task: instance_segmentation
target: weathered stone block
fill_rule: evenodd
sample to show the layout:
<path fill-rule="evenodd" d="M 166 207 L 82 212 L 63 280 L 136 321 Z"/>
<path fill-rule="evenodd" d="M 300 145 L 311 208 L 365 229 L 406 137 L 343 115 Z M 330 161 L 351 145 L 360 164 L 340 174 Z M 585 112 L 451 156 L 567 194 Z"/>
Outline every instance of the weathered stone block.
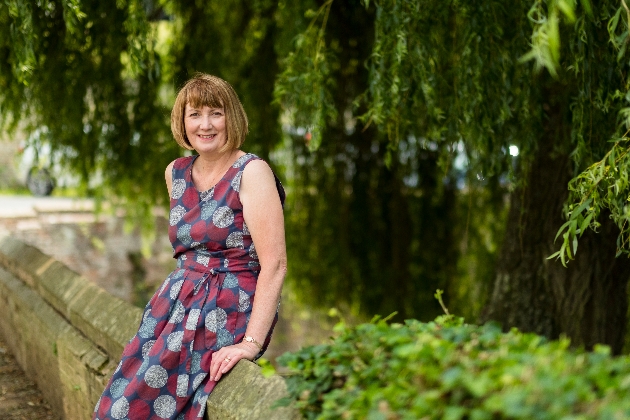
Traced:
<path fill-rule="evenodd" d="M 125 344 L 137 330 L 142 314 L 141 310 L 109 294 L 36 249 L 10 238 L 4 238 L 0 243 L 0 332 L 28 376 L 34 379 L 59 417 L 70 420 L 90 418 L 93 408 L 112 372 L 118 363 Z M 271 408 L 274 402 L 287 394 L 284 380 L 278 376 L 264 378 L 255 364 L 241 360 L 235 368 L 220 381 L 208 400 L 206 415 L 209 419 L 239 420 L 244 419 L 284 420 L 301 418 L 293 408 Z"/>
<path fill-rule="evenodd" d="M 275 375 L 269 378 L 263 376 L 259 367 L 255 364 L 246 360 L 241 360 L 232 370 L 220 380 L 208 399 L 207 404 L 207 419 L 212 420 L 218 419 L 225 420 L 292 420 L 301 418 L 296 409 L 288 407 L 271 408 L 277 400 L 287 395 L 286 384 L 280 376 Z"/>
<path fill-rule="evenodd" d="M 58 360 L 57 341 L 59 337 L 71 328 L 68 324 L 31 289 L 7 271 L 0 268 L 0 294 L 8 304 L 2 308 L 2 314 L 0 318 L 0 329 L 5 341 L 18 362 L 27 375 L 36 382 L 58 417 L 63 418 L 63 396 L 58 368 Z"/>

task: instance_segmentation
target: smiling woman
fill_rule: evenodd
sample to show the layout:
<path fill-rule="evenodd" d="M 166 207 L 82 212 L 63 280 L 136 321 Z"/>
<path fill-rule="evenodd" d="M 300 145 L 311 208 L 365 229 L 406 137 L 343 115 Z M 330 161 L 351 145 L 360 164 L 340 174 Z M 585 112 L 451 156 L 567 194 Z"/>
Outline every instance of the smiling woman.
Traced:
<path fill-rule="evenodd" d="M 253 360 L 261 356 L 268 346 L 277 317 L 278 304 L 286 270 L 286 257 L 283 214 L 284 190 L 267 164 L 256 156 L 239 150 L 247 133 L 247 118 L 235 92 L 227 82 L 214 76 L 199 74 L 187 83 L 178 94 L 171 116 L 171 127 L 176 141 L 182 146 L 197 151 L 197 155 L 177 159 L 167 166 L 165 177 L 170 198 L 169 235 L 178 265 L 147 305 L 139 330 L 125 348 L 118 368 L 112 376 L 95 409 L 94 419 L 113 419 L 145 420 L 151 418 L 174 419 L 202 419 L 207 399 L 217 382 L 241 359 Z"/>

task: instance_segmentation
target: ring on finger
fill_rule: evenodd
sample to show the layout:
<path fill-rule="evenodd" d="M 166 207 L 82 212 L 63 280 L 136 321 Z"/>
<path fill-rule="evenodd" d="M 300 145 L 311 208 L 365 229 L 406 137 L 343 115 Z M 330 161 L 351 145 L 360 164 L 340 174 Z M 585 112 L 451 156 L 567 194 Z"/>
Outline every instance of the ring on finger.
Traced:
<path fill-rule="evenodd" d="M 224 361 L 229 362 L 231 361 L 231 358 L 230 357 L 226 357 L 224 360 Z"/>

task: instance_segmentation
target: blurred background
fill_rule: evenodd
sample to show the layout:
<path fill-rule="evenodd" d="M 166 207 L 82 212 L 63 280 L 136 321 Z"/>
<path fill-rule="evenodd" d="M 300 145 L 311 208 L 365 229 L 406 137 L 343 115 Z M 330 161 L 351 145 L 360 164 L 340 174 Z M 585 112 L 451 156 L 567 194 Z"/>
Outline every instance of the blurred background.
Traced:
<path fill-rule="evenodd" d="M 356 323 L 396 312 L 395 321 L 413 318 L 428 321 L 443 312 L 433 293 L 441 288 L 449 310 L 471 322 L 495 321 L 553 337 L 567 333 L 579 346 L 605 342 L 621 353 L 626 339 L 628 259 L 616 259 L 618 228 L 602 216 L 600 234 L 581 237 L 580 253 L 567 269 L 549 256 L 561 247 L 553 238 L 565 220 L 569 181 L 609 152 L 609 140 L 626 132 L 625 120 L 616 118 L 625 107 L 625 41 L 610 46 L 609 37 L 628 37 L 620 4 L 603 2 L 594 14 L 589 2 L 545 5 L 540 2 L 516 1 L 507 10 L 500 1 L 459 2 L 373 1 L 366 0 L 193 2 L 180 0 L 133 0 L 113 2 L 90 0 L 15 1 L 0 5 L 0 129 L 0 230 L 41 248 L 117 296 L 142 307 L 174 265 L 167 237 L 167 195 L 163 178 L 165 165 L 184 153 L 171 138 L 169 114 L 177 89 L 197 71 L 221 76 L 235 87 L 249 117 L 250 133 L 242 149 L 268 160 L 288 190 L 285 210 L 289 268 L 279 324 L 268 357 L 326 340 L 337 321 Z"/>

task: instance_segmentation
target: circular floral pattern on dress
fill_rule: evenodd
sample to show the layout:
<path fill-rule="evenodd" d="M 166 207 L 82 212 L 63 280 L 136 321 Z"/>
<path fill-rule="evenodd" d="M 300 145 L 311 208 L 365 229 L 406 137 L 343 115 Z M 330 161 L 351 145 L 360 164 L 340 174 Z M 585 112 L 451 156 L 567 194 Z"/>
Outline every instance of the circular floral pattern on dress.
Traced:
<path fill-rule="evenodd" d="M 122 397 L 113 404 L 111 408 L 111 414 L 114 419 L 122 419 L 128 414 L 129 410 L 129 403 L 126 398 Z"/>
<path fill-rule="evenodd" d="M 193 389 L 195 389 L 196 390 L 202 382 L 206 376 L 208 374 L 204 373 L 200 373 L 194 378 L 193 383 Z"/>
<path fill-rule="evenodd" d="M 167 348 L 171 351 L 175 352 L 179 352 L 181 349 L 184 331 L 178 331 L 170 334 L 169 335 L 167 339 Z"/>
<path fill-rule="evenodd" d="M 217 209 L 214 213 L 212 217 L 213 222 L 216 227 L 221 228 L 227 228 L 232 224 L 234 220 L 234 216 L 233 211 L 230 207 L 226 206 L 222 206 Z"/>
<path fill-rule="evenodd" d="M 236 191 L 239 192 L 240 190 L 240 185 L 242 176 L 242 172 L 238 172 L 234 177 L 231 183 L 232 188 Z"/>
<path fill-rule="evenodd" d="M 185 308 L 183 304 L 178 300 L 175 304 L 172 312 L 168 322 L 174 324 L 180 323 L 183 319 L 185 315 Z"/>
<path fill-rule="evenodd" d="M 192 238 L 190 234 L 191 226 L 192 225 L 186 224 L 180 227 L 177 232 L 177 237 L 183 244 L 188 245 L 192 242 Z"/>
<path fill-rule="evenodd" d="M 214 191 L 214 187 L 211 188 L 211 189 L 203 191 L 199 193 L 200 199 L 201 201 L 205 201 L 211 199 L 213 195 Z"/>
<path fill-rule="evenodd" d="M 163 284 L 162 285 L 158 293 L 159 294 L 161 295 L 162 294 L 164 290 L 170 282 L 170 277 L 167 277 Z M 149 312 L 148 309 L 145 313 L 145 317 Z"/>
<path fill-rule="evenodd" d="M 186 183 L 184 179 L 174 179 L 172 183 L 172 191 L 171 198 L 174 199 L 180 199 L 184 192 L 186 187 Z"/>
<path fill-rule="evenodd" d="M 189 375 L 187 374 L 180 374 L 182 375 L 178 375 L 177 381 L 176 394 L 179 397 L 183 397 L 187 396 L 188 385 L 189 381 Z"/>
<path fill-rule="evenodd" d="M 123 395 L 125 388 L 129 383 L 128 379 L 120 378 L 113 381 L 113 382 L 110 387 L 110 392 L 113 398 L 119 398 Z"/>
<path fill-rule="evenodd" d="M 208 313 L 205 319 L 205 325 L 208 330 L 215 333 L 220 329 L 224 327 L 226 323 L 227 319 L 227 314 L 224 309 L 220 308 L 216 308 Z"/>
<path fill-rule="evenodd" d="M 169 294 L 171 299 L 176 299 L 178 296 L 180 291 L 183 284 L 183 280 L 180 280 L 173 284 L 173 285 L 170 290 Z"/>
<path fill-rule="evenodd" d="M 246 235 L 250 235 L 250 233 L 248 227 L 244 221 L 243 224 L 243 234 Z"/>
<path fill-rule="evenodd" d="M 234 168 L 238 168 L 252 155 L 249 153 L 247 153 L 236 160 L 232 166 Z"/>
<path fill-rule="evenodd" d="M 143 361 L 143 362 L 137 372 L 136 376 L 142 376 L 148 368 L 149 366 L 149 358 L 145 358 Z"/>
<path fill-rule="evenodd" d="M 138 333 L 142 338 L 146 338 L 153 337 L 155 328 L 157 324 L 157 320 L 154 318 L 150 316 L 148 316 L 143 322 L 140 328 Z"/>
<path fill-rule="evenodd" d="M 231 273 L 227 273 L 224 279 L 223 284 L 223 288 L 233 288 L 238 286 L 238 281 L 237 277 L 233 274 Z"/>
<path fill-rule="evenodd" d="M 242 232 L 238 232 L 233 232 L 229 234 L 226 240 L 226 244 L 228 248 L 235 248 L 244 249 L 243 236 Z"/>
<path fill-rule="evenodd" d="M 250 306 L 250 296 L 243 290 L 239 290 L 239 295 L 238 312 L 245 312 Z"/>
<path fill-rule="evenodd" d="M 206 408 L 206 403 L 208 398 L 208 394 L 203 394 L 205 395 L 201 395 L 198 399 L 198 402 L 200 406 L 200 408 L 198 418 L 202 418 Z"/>
<path fill-rule="evenodd" d="M 254 243 L 252 243 L 251 247 L 250 245 L 249 253 L 250 257 L 254 259 L 258 259 L 258 256 L 255 247 Z"/>
<path fill-rule="evenodd" d="M 191 373 L 194 374 L 201 370 L 201 365 L 200 367 L 201 361 L 201 353 L 196 351 L 192 351 L 191 362 Z M 196 386 L 192 387 L 196 389 Z"/>
<path fill-rule="evenodd" d="M 196 260 L 197 260 L 198 263 L 207 267 L 210 261 L 210 258 L 207 256 L 203 255 L 199 255 Z"/>
<path fill-rule="evenodd" d="M 191 309 L 189 313 L 186 323 L 185 328 L 188 330 L 196 330 L 200 315 L 201 311 L 198 309 Z"/>
<path fill-rule="evenodd" d="M 168 374 L 166 370 L 162 366 L 158 365 L 154 365 L 149 367 L 145 374 L 144 379 L 147 384 L 148 385 L 153 388 L 160 388 L 166 385 L 168 378 Z"/>
<path fill-rule="evenodd" d="M 217 339 L 216 347 L 217 349 L 233 344 L 234 340 L 233 335 L 226 329 L 220 329 L 217 333 Z"/>
<path fill-rule="evenodd" d="M 148 340 L 142 347 L 142 357 L 144 358 L 151 350 L 156 341 L 157 340 Z"/>
<path fill-rule="evenodd" d="M 164 419 L 170 418 L 174 414 L 176 407 L 176 400 L 172 396 L 168 395 L 163 395 L 158 397 L 155 401 L 153 405 L 156 415 Z"/>
<path fill-rule="evenodd" d="M 201 216 L 200 216 L 202 220 L 207 220 L 211 217 L 217 206 L 217 201 L 213 200 L 208 200 L 201 205 Z"/>
<path fill-rule="evenodd" d="M 186 211 L 184 207 L 180 205 L 175 206 L 170 212 L 169 223 L 171 226 L 175 226 L 182 218 L 185 215 Z"/>

